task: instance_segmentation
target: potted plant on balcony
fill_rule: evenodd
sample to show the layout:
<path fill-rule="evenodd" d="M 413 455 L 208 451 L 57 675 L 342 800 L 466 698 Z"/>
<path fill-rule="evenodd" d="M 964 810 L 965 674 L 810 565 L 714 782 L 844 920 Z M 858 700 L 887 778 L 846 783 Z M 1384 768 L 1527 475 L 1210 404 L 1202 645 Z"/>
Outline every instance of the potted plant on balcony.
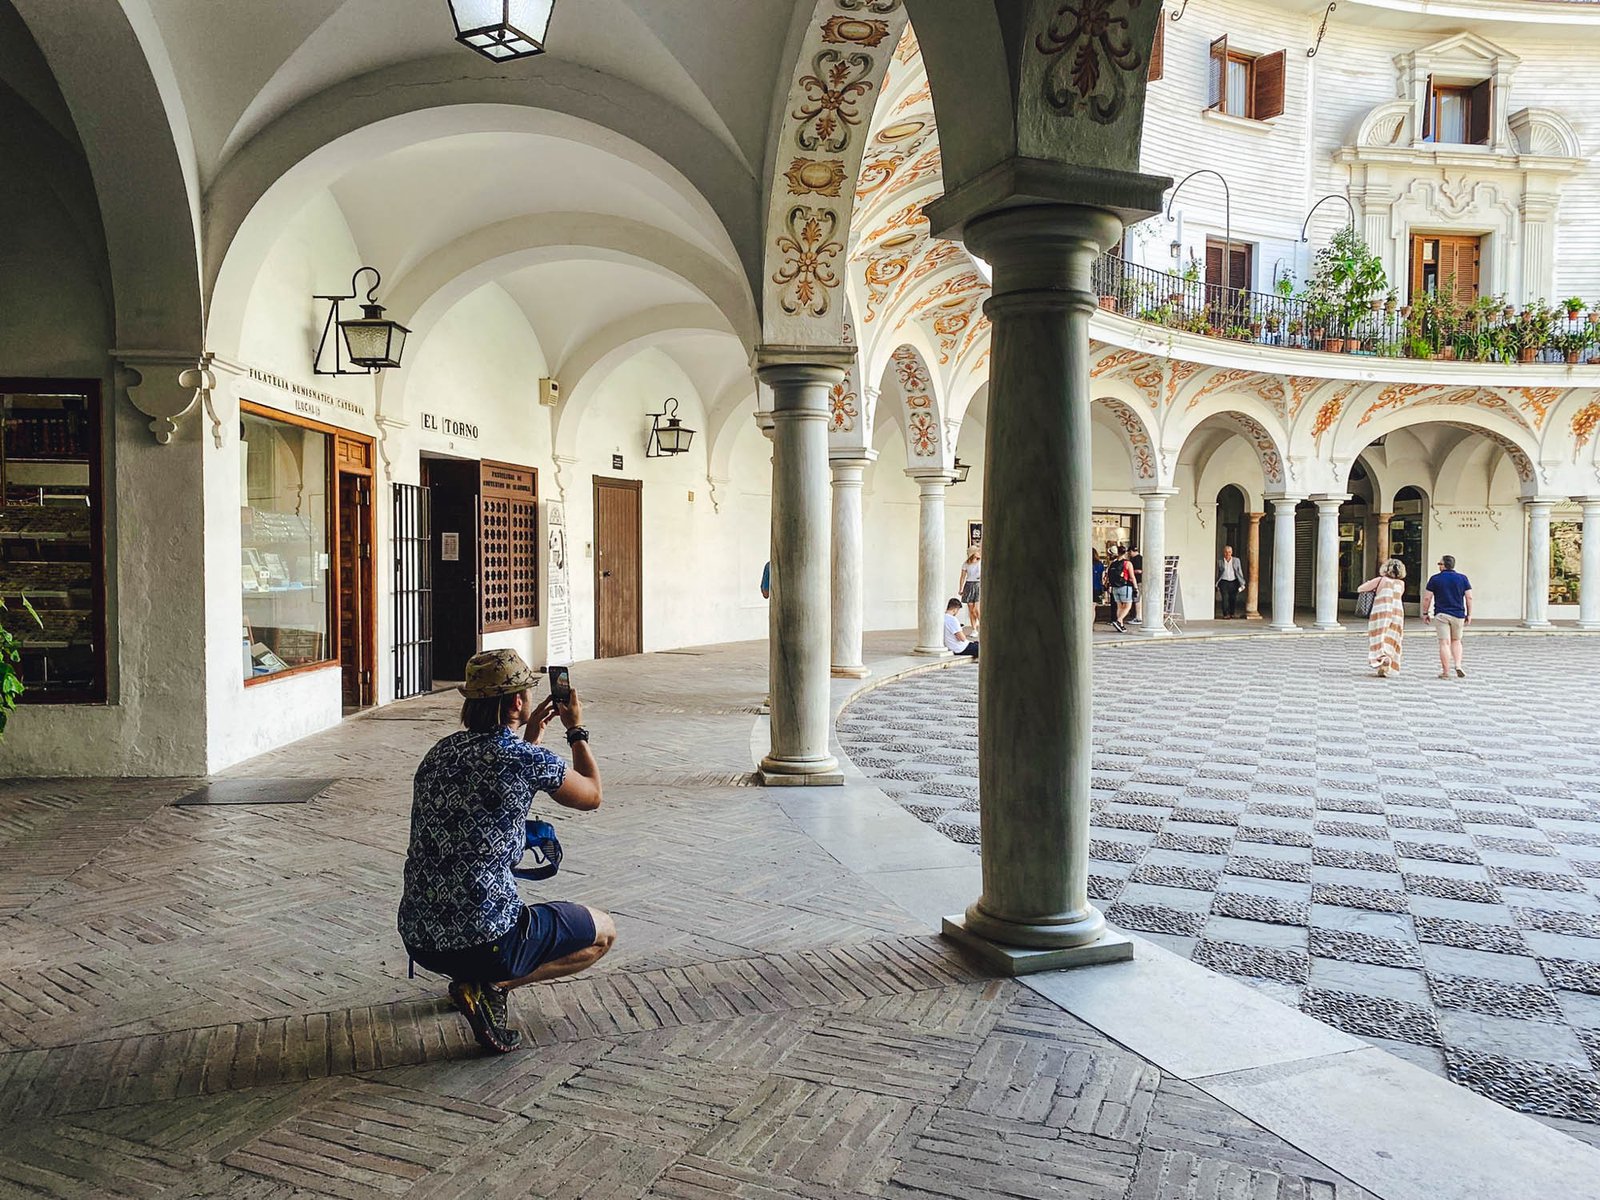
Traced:
<path fill-rule="evenodd" d="M 1570 297 L 1564 303 L 1568 320 L 1577 321 L 1582 314 L 1585 306 L 1583 300 L 1578 297 Z"/>
<path fill-rule="evenodd" d="M 1530 304 L 1515 327 L 1519 362 L 1531 364 L 1550 343 L 1555 319 L 1555 312 L 1545 300 L 1537 300 Z"/>
<path fill-rule="evenodd" d="M 1573 329 L 1560 332 L 1552 336 L 1550 343 L 1552 347 L 1562 353 L 1566 364 L 1575 365 L 1581 362 L 1583 353 L 1593 341 L 1591 334 L 1592 326 L 1581 325 Z"/>
<path fill-rule="evenodd" d="M 1359 324 L 1363 316 L 1381 307 L 1389 286 L 1381 261 L 1352 227 L 1346 227 L 1334 235 L 1329 244 L 1317 252 L 1308 294 L 1325 305 L 1335 336 L 1329 339 L 1327 349 L 1360 349 Z"/>

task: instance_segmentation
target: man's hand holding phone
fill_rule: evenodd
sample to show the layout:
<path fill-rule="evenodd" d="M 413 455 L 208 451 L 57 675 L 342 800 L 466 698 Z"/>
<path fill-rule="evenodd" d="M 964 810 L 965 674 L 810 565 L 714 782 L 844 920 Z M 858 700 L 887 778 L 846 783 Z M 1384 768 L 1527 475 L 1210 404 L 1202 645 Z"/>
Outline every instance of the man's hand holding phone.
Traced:
<path fill-rule="evenodd" d="M 553 699 L 547 696 L 539 701 L 532 710 L 525 726 L 524 741 L 533 744 L 539 744 L 546 728 L 557 715 L 557 707 Z"/>

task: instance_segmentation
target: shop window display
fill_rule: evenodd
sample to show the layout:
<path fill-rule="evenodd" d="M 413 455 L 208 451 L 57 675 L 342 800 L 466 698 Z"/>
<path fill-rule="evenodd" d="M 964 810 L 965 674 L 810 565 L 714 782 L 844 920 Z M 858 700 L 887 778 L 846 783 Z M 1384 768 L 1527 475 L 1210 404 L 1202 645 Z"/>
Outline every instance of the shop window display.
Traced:
<path fill-rule="evenodd" d="M 326 433 L 285 423 L 248 410 L 241 415 L 242 504 L 241 508 L 242 668 L 247 681 L 331 660 L 329 558 L 330 437 Z"/>
<path fill-rule="evenodd" d="M 0 596 L 8 606 L 6 626 L 19 639 L 26 703 L 101 702 L 106 696 L 99 388 L 94 382 L 0 380 Z M 37 621 L 24 613 L 24 598 L 39 616 Z"/>

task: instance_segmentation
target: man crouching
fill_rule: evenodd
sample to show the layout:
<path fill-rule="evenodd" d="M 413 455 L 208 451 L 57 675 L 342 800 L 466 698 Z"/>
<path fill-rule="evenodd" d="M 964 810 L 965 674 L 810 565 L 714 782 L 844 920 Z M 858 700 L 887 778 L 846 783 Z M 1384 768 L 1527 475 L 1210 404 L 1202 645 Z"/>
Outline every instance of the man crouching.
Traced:
<path fill-rule="evenodd" d="M 607 913 L 565 900 L 524 906 L 511 871 L 525 852 L 525 823 L 536 792 L 545 791 L 564 807 L 589 812 L 601 805 L 601 780 L 575 690 L 564 704 L 547 697 L 534 704 L 531 689 L 541 681 L 514 650 L 477 653 L 467 664 L 461 720 L 465 730 L 445 737 L 428 752 L 415 775 L 409 846 L 397 926 L 411 959 L 426 969 L 449 977 L 451 1002 L 466 1016 L 481 1047 L 499 1054 L 518 1047 L 522 1034 L 509 1028 L 508 993 L 511 989 L 580 972 L 601 959 L 616 940 L 615 924 Z M 547 725 L 558 716 L 565 729 L 573 764 L 538 744 Z"/>

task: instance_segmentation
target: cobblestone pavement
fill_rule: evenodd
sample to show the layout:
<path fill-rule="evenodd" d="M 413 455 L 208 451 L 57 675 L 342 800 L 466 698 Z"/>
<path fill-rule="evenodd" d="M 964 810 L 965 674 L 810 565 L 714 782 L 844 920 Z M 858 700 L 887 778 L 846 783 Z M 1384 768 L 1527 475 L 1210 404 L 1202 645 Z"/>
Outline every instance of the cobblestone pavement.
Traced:
<path fill-rule="evenodd" d="M 1469 638 L 1466 680 L 1439 680 L 1433 638 L 1412 636 L 1404 675 L 1384 682 L 1366 672 L 1364 637 L 1124 646 L 1096 652 L 1090 891 L 1110 920 L 1520 1111 L 1542 1117 L 1591 1143 L 1600 1143 L 1600 731 L 1600 642 L 1573 637 Z M 866 694 L 842 714 L 838 733 L 852 759 L 908 810 L 961 843 L 978 842 L 975 668 L 964 665 L 895 681 Z"/>
<path fill-rule="evenodd" d="M 621 931 L 617 951 L 586 977 L 518 992 L 512 1009 L 533 1047 L 502 1059 L 481 1056 L 434 978 L 408 978 L 392 922 L 407 828 L 410 775 L 427 745 L 453 727 L 450 697 L 405 702 L 252 762 L 229 778 L 335 780 L 308 805 L 171 807 L 192 784 L 142 781 L 0 782 L 0 1195 L 183 1197 L 677 1197 L 1046 1196 L 1156 1200 L 1360 1200 L 1366 1193 L 1187 1083 L 1165 1074 L 1014 982 L 988 981 L 802 834 L 764 791 L 744 786 L 753 709 L 764 692 L 764 646 L 746 645 L 589 664 L 575 671 L 605 773 L 606 804 L 597 814 L 558 815 L 567 857 L 554 894 L 610 908 Z"/>

